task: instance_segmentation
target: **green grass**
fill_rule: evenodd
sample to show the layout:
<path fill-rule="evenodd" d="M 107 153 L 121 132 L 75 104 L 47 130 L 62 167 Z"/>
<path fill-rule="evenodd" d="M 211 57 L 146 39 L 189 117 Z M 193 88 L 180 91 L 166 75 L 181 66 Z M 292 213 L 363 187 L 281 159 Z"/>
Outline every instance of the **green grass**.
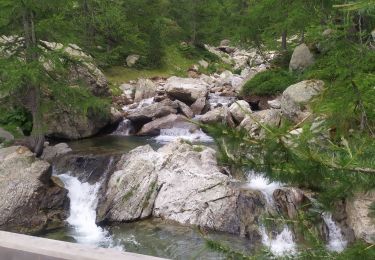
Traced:
<path fill-rule="evenodd" d="M 177 46 L 170 46 L 166 48 L 166 55 L 164 58 L 163 67 L 156 69 L 144 69 L 130 68 L 119 66 L 112 67 L 103 71 L 111 84 L 117 85 L 141 78 L 163 77 L 178 76 L 184 77 L 187 76 L 187 70 L 195 64 L 197 64 L 199 60 L 204 59 L 210 62 L 215 62 L 216 64 L 210 67 L 214 66 L 218 70 L 223 69 L 227 69 L 227 66 L 216 59 L 211 54 L 207 54 L 207 51 L 201 50 L 188 51 L 186 50 L 181 50 L 181 48 Z"/>
<path fill-rule="evenodd" d="M 259 73 L 245 84 L 241 92 L 242 96 L 254 95 L 258 95 L 263 96 L 279 94 L 283 91 L 288 87 L 298 81 L 298 77 L 286 70 L 278 69 L 273 69 L 275 70 L 270 70 Z"/>

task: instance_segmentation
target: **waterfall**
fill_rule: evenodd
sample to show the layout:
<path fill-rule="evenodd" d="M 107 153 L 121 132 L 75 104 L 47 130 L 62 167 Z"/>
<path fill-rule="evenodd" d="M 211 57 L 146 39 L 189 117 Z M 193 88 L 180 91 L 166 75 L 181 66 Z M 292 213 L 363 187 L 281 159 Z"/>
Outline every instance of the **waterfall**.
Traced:
<path fill-rule="evenodd" d="M 259 230 L 262 237 L 262 241 L 263 245 L 267 247 L 274 255 L 279 257 L 287 255 L 293 255 L 297 253 L 297 246 L 294 240 L 294 236 L 292 232 L 286 224 L 282 231 L 273 238 L 270 237 L 264 225 L 260 225 Z M 282 187 L 282 184 L 277 182 L 271 182 L 261 174 L 257 174 L 251 171 L 248 175 L 248 180 L 247 187 L 254 190 L 258 190 L 263 193 L 269 207 L 274 209 L 275 205 L 273 197 L 273 194 L 275 190 Z"/>
<path fill-rule="evenodd" d="M 64 183 L 66 188 L 68 191 L 68 196 L 70 200 L 70 215 L 67 221 L 74 229 L 72 236 L 75 238 L 78 243 L 92 245 L 96 246 L 111 247 L 113 243 L 108 231 L 96 225 L 96 209 L 98 201 L 98 192 L 100 188 L 100 182 L 93 185 L 80 182 L 78 178 L 67 175 L 69 174 L 58 175 Z"/>
<path fill-rule="evenodd" d="M 324 212 L 322 215 L 324 221 L 328 228 L 328 240 L 327 249 L 334 252 L 341 252 L 345 249 L 347 245 L 347 241 L 344 239 L 340 228 L 334 221 L 331 213 Z"/>
<path fill-rule="evenodd" d="M 125 119 L 118 125 L 117 129 L 111 134 L 114 135 L 129 136 L 131 134 L 135 131 L 131 121 L 127 119 Z"/>
<path fill-rule="evenodd" d="M 174 128 L 166 129 L 161 129 L 160 134 L 159 136 L 155 137 L 155 139 L 157 142 L 162 144 L 171 142 L 175 140 L 180 138 L 191 142 L 212 142 L 213 140 L 210 136 L 206 135 L 202 130 L 196 130 L 192 132 L 188 128 L 178 127 L 172 127 Z"/>

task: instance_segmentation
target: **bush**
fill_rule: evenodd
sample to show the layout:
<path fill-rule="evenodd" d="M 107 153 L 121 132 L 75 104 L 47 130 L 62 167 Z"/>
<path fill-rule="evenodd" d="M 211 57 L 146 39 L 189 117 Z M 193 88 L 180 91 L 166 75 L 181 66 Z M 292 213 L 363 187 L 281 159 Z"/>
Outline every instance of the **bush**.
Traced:
<path fill-rule="evenodd" d="M 242 96 L 254 95 L 258 95 L 263 96 L 279 94 L 283 91 L 289 86 L 297 82 L 298 78 L 293 74 L 287 71 L 278 69 L 276 70 L 270 70 L 263 72 L 259 73 L 245 84 L 241 92 Z"/>

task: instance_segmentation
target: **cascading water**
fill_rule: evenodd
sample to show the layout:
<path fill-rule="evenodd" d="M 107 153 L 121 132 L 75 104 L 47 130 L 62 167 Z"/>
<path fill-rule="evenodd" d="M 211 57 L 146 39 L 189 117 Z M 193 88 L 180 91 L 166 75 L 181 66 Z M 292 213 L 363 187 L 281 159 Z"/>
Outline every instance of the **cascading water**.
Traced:
<path fill-rule="evenodd" d="M 78 243 L 92 245 L 96 246 L 111 247 L 113 246 L 113 242 L 108 232 L 104 229 L 96 225 L 96 209 L 98 201 L 98 193 L 100 186 L 100 182 L 93 185 L 80 182 L 78 178 L 70 176 L 69 174 L 58 175 L 64 183 L 66 188 L 68 191 L 68 196 L 70 200 L 70 215 L 67 221 L 74 229 L 72 236 L 75 238 Z"/>
<path fill-rule="evenodd" d="M 180 138 L 191 142 L 212 142 L 213 140 L 210 136 L 206 135 L 202 130 L 196 130 L 192 133 L 189 128 L 176 127 L 172 127 L 174 128 L 166 129 L 161 129 L 160 134 L 159 136 L 155 137 L 155 139 L 158 143 L 162 143 L 162 144 L 174 141 L 175 140 Z"/>
<path fill-rule="evenodd" d="M 331 213 L 324 212 L 322 216 L 324 221 L 328 228 L 328 240 L 327 249 L 334 252 L 341 252 L 345 249 L 347 245 L 347 241 L 343 238 L 340 227 L 335 223 L 332 217 Z"/>
<path fill-rule="evenodd" d="M 135 132 L 133 125 L 131 121 L 127 119 L 125 119 L 118 125 L 117 129 L 111 134 L 114 135 L 129 136 L 131 134 Z"/>
<path fill-rule="evenodd" d="M 294 240 L 293 232 L 289 228 L 286 224 L 281 232 L 282 233 L 277 234 L 275 238 L 270 238 L 270 237 L 265 227 L 262 224 L 259 229 L 262 237 L 262 243 L 276 256 L 293 255 L 297 253 L 297 245 Z M 275 205 L 273 197 L 273 194 L 275 190 L 282 187 L 282 184 L 277 182 L 271 182 L 266 178 L 263 175 L 252 172 L 248 174 L 248 180 L 247 187 L 254 190 L 258 190 L 262 192 L 265 197 L 269 207 L 274 210 Z"/>

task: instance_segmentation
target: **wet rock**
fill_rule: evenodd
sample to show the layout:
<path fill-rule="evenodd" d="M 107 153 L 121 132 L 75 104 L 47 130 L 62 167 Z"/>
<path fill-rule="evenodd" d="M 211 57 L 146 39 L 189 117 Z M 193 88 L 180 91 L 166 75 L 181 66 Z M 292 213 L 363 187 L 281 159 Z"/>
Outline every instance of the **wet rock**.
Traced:
<path fill-rule="evenodd" d="M 160 134 L 160 130 L 163 129 L 168 129 L 179 126 L 185 128 L 190 128 L 196 126 L 191 123 L 188 122 L 186 117 L 179 115 L 172 114 L 170 115 L 156 119 L 144 125 L 138 133 L 138 135 L 151 135 L 155 136 Z"/>
<path fill-rule="evenodd" d="M 131 111 L 126 115 L 126 118 L 138 124 L 144 124 L 149 122 L 153 120 L 154 119 L 163 117 L 172 114 L 176 114 L 177 112 L 178 104 L 170 100 L 164 100 L 161 102 L 155 103 L 138 108 Z"/>
<path fill-rule="evenodd" d="M 310 51 L 306 44 L 302 44 L 298 46 L 297 46 L 294 51 L 289 65 L 289 69 L 292 71 L 303 71 L 314 63 L 314 57 L 312 53 Z"/>
<path fill-rule="evenodd" d="M 239 234 L 252 238 L 260 237 L 256 227 L 260 215 L 263 211 L 265 203 L 264 196 L 260 192 L 244 191 L 232 183 L 232 179 L 228 176 L 221 173 L 216 160 L 215 150 L 201 146 L 194 146 L 179 140 L 154 151 L 149 145 L 136 148 L 122 158 L 117 165 L 117 170 L 110 178 L 105 199 L 98 206 L 98 221 L 132 221 L 153 216 L 178 222 L 182 224 L 195 225 L 205 228 Z"/>
<path fill-rule="evenodd" d="M 238 100 L 240 101 L 237 101 L 230 106 L 229 110 L 232 115 L 234 119 L 238 124 L 242 122 L 247 114 L 253 113 L 252 112 L 249 103 L 243 100 Z"/>
<path fill-rule="evenodd" d="M 208 92 L 208 87 L 206 83 L 200 79 L 185 78 L 171 77 L 166 81 L 165 87 L 167 94 L 172 97 L 188 104 L 192 104 L 200 97 L 207 96 Z"/>
<path fill-rule="evenodd" d="M 64 226 L 64 221 L 67 217 L 69 213 L 69 200 L 67 197 L 67 190 L 54 184 L 51 180 L 51 168 L 48 162 L 37 159 L 33 153 L 25 147 L 19 146 L 13 146 L 8 148 L 0 149 L 0 229 L 8 231 L 24 233 L 34 233 Z"/>
<path fill-rule="evenodd" d="M 43 151 L 43 153 L 41 157 L 42 159 L 47 161 L 51 163 L 53 160 L 72 151 L 72 149 L 65 143 L 59 143 L 59 144 L 52 146 L 46 146 Z"/>
<path fill-rule="evenodd" d="M 375 191 L 370 191 L 372 192 L 357 194 L 352 198 L 347 200 L 346 205 L 347 221 L 349 225 L 353 230 L 356 238 L 361 239 L 371 244 L 375 243 L 375 222 L 372 216 L 371 218 L 370 207 L 375 201 Z"/>
<path fill-rule="evenodd" d="M 284 91 L 281 97 L 281 109 L 284 117 L 288 118 L 290 120 L 297 123 L 302 120 L 307 116 L 306 112 L 310 112 L 309 111 L 308 103 L 312 101 L 312 99 L 321 94 L 324 89 L 324 82 L 320 80 L 309 80 L 300 82 L 289 87 Z"/>
<path fill-rule="evenodd" d="M 279 212 L 281 212 L 287 217 L 290 219 L 294 219 L 298 216 L 298 212 L 301 208 L 303 206 L 307 205 L 309 202 L 308 198 L 305 196 L 303 191 L 299 189 L 295 188 L 282 188 L 274 191 L 273 196 L 277 208 L 278 208 Z"/>

